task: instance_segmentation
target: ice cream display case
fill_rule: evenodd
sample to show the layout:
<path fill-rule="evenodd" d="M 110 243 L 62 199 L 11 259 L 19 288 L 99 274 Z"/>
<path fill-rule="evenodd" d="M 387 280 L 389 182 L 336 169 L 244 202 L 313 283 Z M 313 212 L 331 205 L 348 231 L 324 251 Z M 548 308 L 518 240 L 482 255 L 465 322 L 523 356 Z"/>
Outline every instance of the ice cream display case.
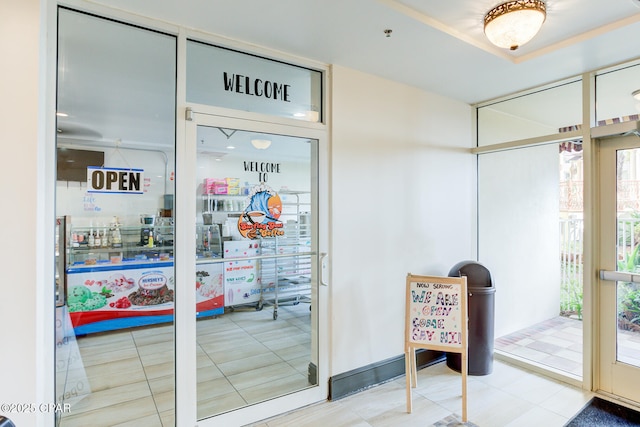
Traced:
<path fill-rule="evenodd" d="M 174 295 L 173 225 L 142 224 L 138 226 L 99 227 L 68 227 L 68 237 L 66 277 L 66 302 L 75 334 L 79 335 L 169 322 L 173 322 Z M 214 263 L 206 263 L 198 266 L 195 287 L 197 317 L 205 317 L 223 314 L 224 308 L 223 265 Z M 206 255 L 210 260 L 220 255 L 215 252 L 215 247 L 209 246 Z M 96 242 L 96 235 L 100 235 L 100 244 Z M 102 235 L 108 236 L 105 245 Z"/>
<path fill-rule="evenodd" d="M 174 290 L 173 261 L 113 265 L 69 267 L 67 271 L 67 306 L 76 335 L 169 322 L 173 322 Z M 204 317 L 222 314 L 224 310 L 224 300 L 222 266 L 218 264 L 204 264 L 199 267 L 195 286 L 197 317 Z"/>

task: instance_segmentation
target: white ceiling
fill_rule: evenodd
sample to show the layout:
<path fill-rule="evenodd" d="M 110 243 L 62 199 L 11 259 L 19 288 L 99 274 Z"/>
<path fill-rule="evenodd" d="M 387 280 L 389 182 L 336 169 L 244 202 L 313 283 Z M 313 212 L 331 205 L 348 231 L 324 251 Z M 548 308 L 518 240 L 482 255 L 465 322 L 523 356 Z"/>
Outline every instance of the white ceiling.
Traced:
<path fill-rule="evenodd" d="M 487 42 L 482 30 L 483 14 L 502 1 L 496 0 L 219 0 L 96 0 L 88 10 L 93 11 L 96 3 L 140 15 L 146 26 L 161 21 L 256 46 L 277 56 L 279 52 L 326 64 L 335 64 L 369 73 L 472 104 L 579 75 L 586 72 L 640 58 L 640 0 L 547 0 L 547 18 L 540 33 L 529 43 L 514 51 L 499 49 Z M 162 53 L 153 58 L 144 41 L 147 35 L 136 36 L 137 43 L 130 43 L 126 32 L 113 31 L 107 21 L 91 18 L 88 22 L 60 21 L 66 32 L 61 38 L 59 57 L 69 61 L 59 64 L 58 79 L 61 89 L 58 94 L 58 109 L 71 115 L 59 119 L 60 139 L 113 143 L 119 141 L 158 145 L 173 145 L 174 86 L 157 83 L 162 75 L 171 82 L 175 73 L 174 64 L 162 63 Z M 131 82 L 145 80 L 143 95 L 135 92 L 140 86 Z M 173 37 L 167 37 L 166 49 L 175 49 Z M 104 15 L 121 18 L 121 14 L 105 9 Z M 70 0 L 75 6 L 87 4 L 80 0 Z M 628 92 L 640 88 L 640 82 L 632 88 L 623 88 Z M 65 56 L 63 49 L 69 49 L 74 55 Z M 130 26 L 128 31 L 146 33 Z M 385 29 L 393 30 L 386 38 Z"/>
<path fill-rule="evenodd" d="M 271 1 L 257 0 L 139 0 L 102 0 L 101 3 L 147 16 L 330 64 L 337 64 L 394 80 L 472 104 L 640 57 L 640 0 L 547 0 L 547 19 L 542 29 L 533 41 L 514 52 L 495 48 L 485 39 L 482 26 L 484 14 L 503 0 L 282 0 Z M 392 29 L 391 37 L 385 37 L 384 29 Z"/>

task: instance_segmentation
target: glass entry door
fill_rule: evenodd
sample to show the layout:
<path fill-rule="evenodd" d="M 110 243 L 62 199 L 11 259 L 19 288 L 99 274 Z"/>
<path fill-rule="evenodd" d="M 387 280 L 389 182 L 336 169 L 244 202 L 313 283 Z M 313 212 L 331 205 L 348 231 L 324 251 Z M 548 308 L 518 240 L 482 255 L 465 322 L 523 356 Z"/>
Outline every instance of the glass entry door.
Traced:
<path fill-rule="evenodd" d="M 178 314 L 178 345 L 186 349 L 184 363 L 177 361 L 177 375 L 191 379 L 183 383 L 187 391 L 181 394 L 178 380 L 177 407 L 180 414 L 181 402 L 195 413 L 199 425 L 238 425 L 251 422 L 326 398 L 326 392 L 319 378 L 327 375 L 322 368 L 319 339 L 322 322 L 319 284 L 321 269 L 318 212 L 319 138 L 303 130 L 294 131 L 277 125 L 255 124 L 194 113 L 196 120 L 187 124 L 187 143 L 185 159 L 191 158 L 194 166 L 179 174 L 189 185 L 188 200 L 176 200 L 177 222 L 194 231 L 184 235 L 186 260 L 191 259 L 191 268 L 176 272 L 196 287 L 195 300 L 188 301 L 189 317 L 183 324 Z M 186 205 L 182 221 L 180 205 Z"/>
<path fill-rule="evenodd" d="M 640 390 L 637 386 L 640 382 L 640 138 L 634 135 L 603 140 L 600 143 L 600 281 L 598 304 L 598 312 L 600 319 L 600 374 L 599 389 L 606 392 L 635 401 L 640 403 Z"/>

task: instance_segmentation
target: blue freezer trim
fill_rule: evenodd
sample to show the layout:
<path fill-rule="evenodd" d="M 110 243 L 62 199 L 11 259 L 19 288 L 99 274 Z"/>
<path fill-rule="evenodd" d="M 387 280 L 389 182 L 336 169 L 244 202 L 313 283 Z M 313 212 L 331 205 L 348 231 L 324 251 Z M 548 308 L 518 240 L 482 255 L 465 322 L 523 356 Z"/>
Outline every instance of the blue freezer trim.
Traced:
<path fill-rule="evenodd" d="M 85 273 L 92 272 L 115 271 L 123 270 L 142 269 L 165 267 L 173 267 L 173 261 L 157 261 L 159 262 L 139 263 L 127 265 L 128 264 L 119 264 L 109 265 L 73 266 L 66 269 L 67 274 Z"/>
<path fill-rule="evenodd" d="M 77 335 L 83 335 L 100 332 L 134 327 L 151 325 L 161 323 L 169 323 L 173 321 L 173 315 L 155 315 L 153 316 L 137 316 L 125 318 L 119 318 L 106 320 L 78 326 L 74 328 L 74 333 Z M 223 307 L 200 312 L 195 316 L 198 318 L 216 315 L 220 315 L 224 313 Z"/>
<path fill-rule="evenodd" d="M 76 335 L 82 335 L 119 329 L 150 325 L 160 323 L 168 323 L 173 321 L 173 315 L 158 315 L 154 316 L 138 316 L 126 318 L 119 318 L 106 320 L 82 325 L 75 327 L 74 331 Z"/>
<path fill-rule="evenodd" d="M 221 308 L 217 308 L 205 311 L 199 312 L 197 313 L 196 318 L 208 317 L 211 316 L 224 314 L 224 308 L 220 307 Z"/>

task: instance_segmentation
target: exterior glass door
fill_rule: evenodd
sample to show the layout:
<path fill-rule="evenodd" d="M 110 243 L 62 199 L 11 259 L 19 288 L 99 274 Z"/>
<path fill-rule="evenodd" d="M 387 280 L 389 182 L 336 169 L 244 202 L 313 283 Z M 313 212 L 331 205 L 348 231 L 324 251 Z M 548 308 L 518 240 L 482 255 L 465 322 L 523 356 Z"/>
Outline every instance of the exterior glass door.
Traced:
<path fill-rule="evenodd" d="M 640 390 L 637 386 L 640 380 L 640 187 L 640 138 L 634 135 L 601 141 L 600 162 L 600 219 L 600 264 L 602 269 L 600 273 L 599 302 L 598 310 L 600 318 L 600 389 L 618 396 L 640 402 Z"/>
<path fill-rule="evenodd" d="M 186 242 L 185 255 L 193 249 L 195 262 L 191 271 L 184 271 L 185 277 L 193 277 L 197 289 L 194 301 L 188 303 L 195 311 L 178 332 L 178 343 L 185 343 L 189 350 L 185 357 L 195 358 L 194 380 L 184 386 L 195 389 L 196 417 L 200 425 L 218 425 L 243 424 L 326 398 L 326 391 L 320 386 L 319 351 L 319 269 L 320 263 L 318 233 L 318 162 L 319 138 L 287 134 L 283 126 L 259 124 L 260 131 L 243 121 L 196 114 L 196 120 L 187 124 L 187 158 L 194 158 L 195 168 L 190 168 L 191 207 L 186 219 L 193 218 L 195 230 L 193 246 Z M 178 412 L 182 396 L 178 394 Z"/>

